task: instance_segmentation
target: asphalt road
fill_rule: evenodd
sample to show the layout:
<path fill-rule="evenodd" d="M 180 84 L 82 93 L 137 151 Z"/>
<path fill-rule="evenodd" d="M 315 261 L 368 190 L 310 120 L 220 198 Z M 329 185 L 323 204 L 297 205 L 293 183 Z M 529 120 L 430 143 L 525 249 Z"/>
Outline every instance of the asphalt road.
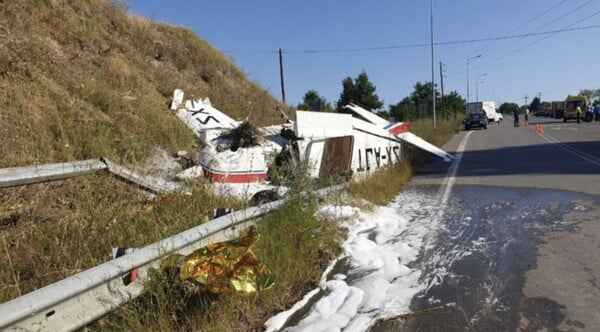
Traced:
<path fill-rule="evenodd" d="M 492 124 L 485 130 L 475 130 L 468 138 L 456 179 L 456 185 L 484 185 L 514 187 L 526 187 L 568 190 L 600 196 L 600 122 L 578 124 L 572 121 L 564 123 L 560 120 L 533 117 L 528 127 L 514 127 L 507 120 L 499 127 Z M 439 184 L 439 180 L 446 176 L 444 164 L 434 163 L 425 169 L 415 182 L 419 184 Z M 460 143 L 468 132 L 462 131 L 443 147 L 449 152 L 456 153 Z M 539 135 L 535 129 L 537 123 L 541 125 L 543 132 Z"/>
<path fill-rule="evenodd" d="M 413 314 L 377 324 L 371 331 L 529 331 L 548 330 L 571 331 L 600 331 L 600 123 L 566 123 L 553 119 L 532 117 L 529 126 L 514 127 L 510 116 L 501 126 L 490 125 L 487 130 L 462 131 L 443 147 L 458 157 L 452 164 L 434 160 L 411 181 L 410 188 L 439 195 L 445 190 L 447 196 L 443 214 L 444 225 L 433 247 L 422 254 L 419 263 L 428 278 L 439 281 L 414 298 L 411 305 Z M 538 122 L 544 132 L 535 132 Z"/>

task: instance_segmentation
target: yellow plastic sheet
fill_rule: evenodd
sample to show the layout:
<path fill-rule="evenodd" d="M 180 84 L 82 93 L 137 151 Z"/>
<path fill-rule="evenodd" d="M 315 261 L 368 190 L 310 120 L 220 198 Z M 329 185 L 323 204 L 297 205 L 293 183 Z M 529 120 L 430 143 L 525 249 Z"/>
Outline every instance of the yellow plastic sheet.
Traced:
<path fill-rule="evenodd" d="M 189 280 L 204 287 L 210 292 L 217 294 L 227 293 L 231 291 L 250 293 L 271 287 L 274 283 L 272 275 L 265 266 L 261 264 L 254 252 L 255 245 L 260 238 L 255 226 L 250 226 L 241 233 L 239 238 L 233 240 L 211 244 L 201 248 L 184 257 L 180 265 L 180 276 L 182 280 Z"/>

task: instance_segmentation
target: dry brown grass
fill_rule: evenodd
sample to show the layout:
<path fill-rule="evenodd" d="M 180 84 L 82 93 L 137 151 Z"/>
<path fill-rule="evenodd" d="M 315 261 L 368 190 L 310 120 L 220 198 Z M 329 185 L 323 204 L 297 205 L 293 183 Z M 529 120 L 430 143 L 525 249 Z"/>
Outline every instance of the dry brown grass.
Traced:
<path fill-rule="evenodd" d="M 258 125 L 279 121 L 279 115 L 271 109 L 278 103 L 266 91 L 249 81 L 241 71 L 215 49 L 188 30 L 128 15 L 120 1 L 87 0 L 42 0 L 38 1 L 0 1 L 0 136 L 0 167 L 9 167 L 80 160 L 104 156 L 117 163 L 132 166 L 139 165 L 159 147 L 171 152 L 197 149 L 196 137 L 167 109 L 174 88 L 183 88 L 189 97 L 210 97 L 217 108 L 239 119 L 253 112 L 253 122 Z M 153 200 L 136 188 L 104 174 L 69 180 L 0 190 L 0 217 L 17 225 L 0 230 L 0 266 L 12 266 L 0 272 L 0 302 L 108 260 L 112 246 L 143 246 L 202 222 L 213 208 L 224 202 L 197 188 L 193 197 L 168 196 Z"/>
<path fill-rule="evenodd" d="M 72 1 L 49 0 L 32 2 L 12 1 L 0 3 L 0 37 L 3 45 L 0 49 L 0 101 L 2 112 L 0 119 L 0 133 L 4 138 L 0 143 L 0 167 L 71 160 L 104 155 L 114 160 L 132 163 L 146 156 L 153 146 L 162 146 L 170 151 L 189 148 L 194 140 L 189 130 L 167 111 L 172 91 L 181 87 L 191 97 L 210 97 L 216 107 L 238 120 L 251 114 L 251 121 L 258 126 L 280 120 L 273 107 L 279 103 L 263 89 L 252 83 L 226 58 L 211 46 L 186 29 L 165 24 L 152 23 L 142 18 L 129 16 L 118 3 L 112 5 L 103 0 L 80 0 Z"/>
<path fill-rule="evenodd" d="M 363 198 L 374 204 L 380 205 L 384 205 L 392 199 L 408 181 L 412 175 L 412 168 L 408 162 L 403 161 L 377 171 L 367 179 L 350 183 L 349 191 L 350 195 L 355 198 Z"/>

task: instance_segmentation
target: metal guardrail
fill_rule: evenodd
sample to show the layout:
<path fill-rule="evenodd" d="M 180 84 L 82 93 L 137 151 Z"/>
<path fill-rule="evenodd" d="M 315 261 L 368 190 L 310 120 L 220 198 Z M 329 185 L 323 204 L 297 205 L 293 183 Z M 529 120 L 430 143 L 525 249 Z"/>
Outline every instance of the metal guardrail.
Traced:
<path fill-rule="evenodd" d="M 158 268 L 161 260 L 170 255 L 177 253 L 185 255 L 190 253 L 194 250 L 211 243 L 227 240 L 238 236 L 241 231 L 254 222 L 252 220 L 283 205 L 284 199 L 226 215 L 150 245 L 77 274 L 7 302 L 0 304 L 0 330 L 19 331 L 70 331 L 84 326 L 142 294 L 144 281 L 147 277 L 149 268 Z M 346 185 L 338 185 L 317 191 L 316 195 L 324 195 L 342 189 Z M 135 270 L 137 271 L 137 278 L 126 286 L 122 277 Z"/>
<path fill-rule="evenodd" d="M 176 191 L 179 187 L 178 183 L 155 178 L 151 178 L 145 177 L 131 170 L 113 163 L 103 157 L 99 158 L 82 161 L 19 167 L 0 169 L 0 188 L 11 187 L 63 179 L 85 175 L 99 171 L 105 170 L 125 180 L 133 183 L 153 193 L 163 193 Z"/>
<path fill-rule="evenodd" d="M 100 160 L 96 159 L 66 163 L 61 163 L 41 165 L 8 168 L 0 169 L 0 188 L 16 186 L 63 179 L 85 175 L 102 170 L 107 170 L 108 166 Z"/>
<path fill-rule="evenodd" d="M 134 183 L 147 190 L 157 194 L 168 192 L 172 192 L 176 191 L 179 187 L 178 183 L 157 178 L 150 178 L 142 176 L 133 171 L 126 168 L 118 165 L 111 162 L 107 159 L 101 156 L 100 160 L 107 166 L 107 170 L 111 173 L 116 175 L 127 181 Z"/>

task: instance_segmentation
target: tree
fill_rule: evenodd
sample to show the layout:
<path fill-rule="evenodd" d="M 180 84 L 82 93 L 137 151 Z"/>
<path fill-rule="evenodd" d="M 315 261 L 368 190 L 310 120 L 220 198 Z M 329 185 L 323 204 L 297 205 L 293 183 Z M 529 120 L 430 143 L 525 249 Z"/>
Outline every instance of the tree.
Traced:
<path fill-rule="evenodd" d="M 406 97 L 396 104 L 389 105 L 390 115 L 397 121 L 407 121 L 412 120 L 418 117 L 419 105 L 427 105 L 428 109 L 432 109 L 432 104 L 431 91 L 432 83 L 427 83 L 423 84 L 418 81 L 414 86 L 414 91 L 407 97 Z M 448 119 L 452 113 L 455 117 L 460 112 L 464 112 L 465 108 L 465 101 L 455 90 L 444 96 L 443 112 L 441 115 Z M 436 91 L 436 104 L 441 105 L 441 101 L 440 94 Z"/>
<path fill-rule="evenodd" d="M 586 96 L 590 103 L 596 103 L 600 102 L 600 89 L 584 89 L 580 91 L 579 94 L 582 95 Z"/>
<path fill-rule="evenodd" d="M 417 108 L 410 97 L 405 97 L 403 100 L 394 105 L 389 105 L 389 111 L 391 115 L 395 121 L 406 121 L 414 119 L 417 115 Z"/>
<path fill-rule="evenodd" d="M 334 110 L 332 105 L 326 99 L 322 97 L 314 90 L 310 90 L 305 93 L 302 103 L 298 104 L 296 108 L 302 110 L 314 110 L 315 104 L 320 107 L 321 111 L 326 112 L 333 112 Z"/>
<path fill-rule="evenodd" d="M 391 116 L 389 111 L 383 110 L 384 111 L 379 111 L 375 114 L 389 121 L 391 121 L 393 120 L 392 116 Z"/>
<path fill-rule="evenodd" d="M 534 112 L 540 110 L 540 99 L 536 96 L 532 101 L 529 106 L 530 111 Z"/>
<path fill-rule="evenodd" d="M 508 114 L 512 113 L 516 110 L 518 111 L 520 108 L 518 104 L 514 103 L 504 103 L 500 105 L 499 109 L 501 113 Z"/>
<path fill-rule="evenodd" d="M 414 90 L 411 94 L 411 98 L 415 106 L 419 109 L 419 107 L 427 107 L 427 113 L 432 115 L 433 111 L 432 92 L 432 83 L 430 82 L 423 84 L 421 82 L 417 82 L 414 86 Z M 436 103 L 438 105 L 440 105 L 439 99 L 440 95 L 437 91 L 435 91 Z M 425 106 L 418 106 L 423 105 Z"/>
<path fill-rule="evenodd" d="M 546 101 L 542 102 L 541 101 L 540 108 L 540 109 L 545 110 L 550 110 L 551 108 L 551 103 Z"/>
<path fill-rule="evenodd" d="M 457 114 L 466 112 L 466 101 L 460 95 L 457 91 L 453 91 L 444 96 L 444 111 L 447 119 L 452 113 L 456 119 Z"/>
<path fill-rule="evenodd" d="M 354 103 L 368 110 L 374 111 L 380 109 L 383 105 L 383 103 L 375 93 L 376 88 L 369 80 L 365 71 L 362 71 L 353 81 L 351 77 L 345 78 L 342 82 L 343 90 L 336 104 L 336 109 L 338 112 L 342 112 L 344 106 L 350 103 Z"/>

